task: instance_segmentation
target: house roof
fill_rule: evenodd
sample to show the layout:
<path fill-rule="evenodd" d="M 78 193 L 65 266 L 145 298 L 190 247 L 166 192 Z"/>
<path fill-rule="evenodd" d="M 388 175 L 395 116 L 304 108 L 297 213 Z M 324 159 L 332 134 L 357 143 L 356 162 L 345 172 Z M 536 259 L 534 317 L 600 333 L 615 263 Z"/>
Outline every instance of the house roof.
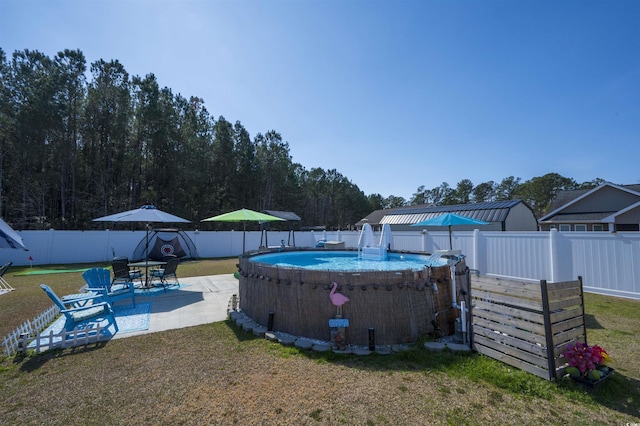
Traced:
<path fill-rule="evenodd" d="M 607 187 L 614 188 L 622 191 L 631 193 L 640 197 L 640 184 L 626 185 L 618 185 L 606 182 L 595 188 L 582 190 L 560 191 L 552 202 L 550 212 L 539 219 L 539 222 L 549 223 L 582 220 L 594 220 L 599 221 L 604 218 L 610 216 L 614 211 L 599 213 L 590 212 L 567 214 L 563 214 L 562 211 L 563 210 L 579 201 L 591 196 Z M 597 214 L 601 216 L 599 219 L 596 219 Z M 576 215 L 574 220 L 569 218 Z"/>
<path fill-rule="evenodd" d="M 579 222 L 594 222 L 598 223 L 602 222 L 604 218 L 608 217 L 617 212 L 598 212 L 596 213 L 570 213 L 566 214 L 560 213 L 544 221 L 546 223 L 554 223 Z"/>
<path fill-rule="evenodd" d="M 300 221 L 301 219 L 298 215 L 292 212 L 283 211 L 271 210 L 263 210 L 263 213 L 267 214 L 284 219 L 288 221 Z"/>
<path fill-rule="evenodd" d="M 505 220 L 508 215 L 511 208 L 521 203 L 523 200 L 508 200 L 503 201 L 480 203 L 453 205 L 436 206 L 432 205 L 421 205 L 382 210 L 376 210 L 358 223 L 359 225 L 365 221 L 371 224 L 379 224 L 402 225 L 412 224 L 438 216 L 444 213 L 454 213 L 463 215 L 471 218 L 488 222 L 501 222 Z"/>

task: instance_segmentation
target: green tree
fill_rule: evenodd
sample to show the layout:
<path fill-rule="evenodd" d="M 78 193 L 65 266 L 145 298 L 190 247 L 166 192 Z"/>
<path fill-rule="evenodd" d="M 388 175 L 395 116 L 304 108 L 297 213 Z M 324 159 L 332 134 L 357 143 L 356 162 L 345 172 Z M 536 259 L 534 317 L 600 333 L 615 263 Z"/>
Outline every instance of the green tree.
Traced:
<path fill-rule="evenodd" d="M 80 50 L 66 50 L 58 53 L 55 59 L 57 83 L 55 97 L 56 109 L 58 113 L 58 121 L 52 142 L 53 146 L 52 163 L 58 169 L 58 206 L 55 210 L 59 212 L 52 224 L 64 228 L 69 226 L 74 227 L 87 218 L 77 217 L 79 200 L 78 187 L 78 174 L 81 167 L 78 156 L 79 147 L 81 142 L 81 122 L 86 94 L 86 63 L 84 55 Z M 55 200 L 53 193 L 51 197 Z"/>
<path fill-rule="evenodd" d="M 454 191 L 453 196 L 455 204 L 467 204 L 471 202 L 471 197 L 473 190 L 474 186 L 471 180 L 467 179 L 462 179 L 457 185 Z"/>
<path fill-rule="evenodd" d="M 578 185 L 579 186 L 575 189 L 592 189 L 597 187 L 601 185 L 607 181 L 603 180 L 605 179 L 599 178 L 592 179 L 594 180 L 584 182 Z"/>
<path fill-rule="evenodd" d="M 237 205 L 234 199 L 233 182 L 236 177 L 236 160 L 234 150 L 234 133 L 233 126 L 221 115 L 214 125 L 213 129 L 214 135 L 212 148 L 212 167 L 209 171 L 213 178 L 213 185 L 209 190 L 213 192 L 214 198 L 217 202 L 213 207 L 217 211 L 226 211 Z"/>
<path fill-rule="evenodd" d="M 472 195 L 474 202 L 478 203 L 489 202 L 494 201 L 496 197 L 496 192 L 497 184 L 493 181 L 488 181 L 480 184 L 473 188 Z"/>
<path fill-rule="evenodd" d="M 8 213 L 14 218 L 14 223 L 20 228 L 29 228 L 31 224 L 36 227 L 45 228 L 49 227 L 49 221 L 54 212 L 48 211 L 51 180 L 55 178 L 52 172 L 52 148 L 51 143 L 56 122 L 55 115 L 57 110 L 54 100 L 56 88 L 54 62 L 45 55 L 37 51 L 14 52 L 10 69 L 6 80 L 8 84 L 10 101 L 13 109 L 13 127 L 9 133 L 11 141 L 7 145 L 11 147 L 10 161 L 4 163 L 9 178 L 10 186 L 6 188 L 8 206 L 16 211 Z"/>
<path fill-rule="evenodd" d="M 11 132 L 14 127 L 14 118 L 11 95 L 9 74 L 10 70 L 5 53 L 0 47 L 0 216 L 6 218 L 5 205 L 5 182 L 7 179 L 7 171 L 5 171 L 5 158 L 11 154 L 13 150 Z"/>
<path fill-rule="evenodd" d="M 381 194 L 375 193 L 376 194 L 371 194 L 367 196 L 368 206 L 370 211 L 380 210 L 381 209 L 385 208 L 384 199 Z"/>
<path fill-rule="evenodd" d="M 92 81 L 89 85 L 84 120 L 83 159 L 88 166 L 86 177 L 89 184 L 87 190 L 96 196 L 89 199 L 88 207 L 92 216 L 106 215 L 110 213 L 138 207 L 132 192 L 131 175 L 125 172 L 134 168 L 130 163 L 147 160 L 137 151 L 133 151 L 129 139 L 129 123 L 132 111 L 129 75 L 121 64 L 116 60 L 108 62 L 100 60 L 91 64 Z"/>
<path fill-rule="evenodd" d="M 234 178 L 232 184 L 237 203 L 237 207 L 253 206 L 258 204 L 258 186 L 259 178 L 257 172 L 258 168 L 256 156 L 256 147 L 252 141 L 249 133 L 239 121 L 236 121 L 234 128 L 234 145 L 235 167 Z"/>
<path fill-rule="evenodd" d="M 535 177 L 521 185 L 517 191 L 517 195 L 527 202 L 532 209 L 537 217 L 541 217 L 548 209 L 556 193 L 560 190 L 571 190 L 577 187 L 576 182 L 572 179 L 564 177 L 556 173 L 549 173 L 541 177 Z"/>
<path fill-rule="evenodd" d="M 283 142 L 280 134 L 272 130 L 263 135 L 259 133 L 255 136 L 257 168 L 260 179 L 258 205 L 256 206 L 258 210 L 273 209 L 277 210 L 283 208 L 288 204 L 287 199 L 294 185 L 292 165 L 288 143 Z"/>
<path fill-rule="evenodd" d="M 407 202 L 403 197 L 391 195 L 383 200 L 383 204 L 384 208 L 394 208 L 403 207 L 407 205 Z"/>
<path fill-rule="evenodd" d="M 178 158 L 176 189 L 178 193 L 177 199 L 185 217 L 202 219 L 220 213 L 214 210 L 217 201 L 213 199 L 213 195 L 209 188 L 213 187 L 214 178 L 209 172 L 213 166 L 213 150 L 211 149 L 213 136 L 213 121 L 204 105 L 204 100 L 194 96 L 188 100 L 178 95 L 176 99 L 176 107 L 178 111 L 178 137 L 183 146 L 183 151 Z"/>
<path fill-rule="evenodd" d="M 434 195 L 438 194 L 437 195 L 440 201 L 439 203 L 433 203 L 439 205 L 453 205 L 458 204 L 458 201 L 455 190 L 451 188 L 447 182 L 443 182 L 438 189 L 434 189 Z"/>
<path fill-rule="evenodd" d="M 412 205 L 418 205 L 430 203 L 431 201 L 430 197 L 431 195 L 430 191 L 426 189 L 424 185 L 420 185 L 412 196 L 410 203 Z"/>
<path fill-rule="evenodd" d="M 515 178 L 512 176 L 505 178 L 497 185 L 496 190 L 496 201 L 502 201 L 511 200 L 515 197 L 517 192 L 520 185 L 520 178 Z"/>

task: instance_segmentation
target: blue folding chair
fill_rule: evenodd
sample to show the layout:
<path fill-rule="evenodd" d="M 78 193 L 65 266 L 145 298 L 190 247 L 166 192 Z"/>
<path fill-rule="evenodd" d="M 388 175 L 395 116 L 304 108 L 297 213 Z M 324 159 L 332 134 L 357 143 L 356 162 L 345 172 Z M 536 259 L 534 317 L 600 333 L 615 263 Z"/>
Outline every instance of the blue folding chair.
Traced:
<path fill-rule="evenodd" d="M 87 285 L 87 290 L 93 292 L 97 292 L 105 297 L 103 298 L 113 306 L 115 301 L 131 297 L 133 306 L 135 307 L 135 287 L 133 281 L 111 281 L 111 270 L 104 268 L 93 268 L 83 272 L 82 276 Z"/>
<path fill-rule="evenodd" d="M 48 285 L 40 284 L 43 290 L 60 310 L 65 317 L 65 323 L 64 327 L 66 331 L 71 331 L 79 324 L 94 319 L 108 319 L 110 324 L 113 324 L 117 333 L 118 327 L 113 312 L 109 303 L 105 301 L 82 306 L 67 308 L 64 303 Z"/>

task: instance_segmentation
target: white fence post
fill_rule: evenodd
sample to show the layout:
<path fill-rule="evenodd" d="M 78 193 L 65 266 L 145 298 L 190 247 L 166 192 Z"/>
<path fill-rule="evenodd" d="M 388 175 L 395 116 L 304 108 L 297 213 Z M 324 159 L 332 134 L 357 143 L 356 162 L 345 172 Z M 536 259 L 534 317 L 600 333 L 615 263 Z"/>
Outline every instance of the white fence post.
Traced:
<path fill-rule="evenodd" d="M 558 266 L 559 255 L 558 250 L 558 242 L 557 240 L 558 236 L 558 232 L 555 228 L 550 230 L 549 235 L 549 256 L 550 268 L 551 276 L 549 280 L 551 282 L 556 282 L 559 275 Z"/>
<path fill-rule="evenodd" d="M 428 231 L 425 229 L 421 231 L 422 238 L 421 239 L 421 246 L 422 244 L 421 250 L 422 252 L 426 252 L 427 250 L 427 235 Z"/>
<path fill-rule="evenodd" d="M 472 244 L 472 248 L 473 264 L 471 265 L 471 269 L 478 269 L 480 264 L 479 259 L 479 255 L 480 233 L 479 229 L 474 229 L 473 234 Z"/>

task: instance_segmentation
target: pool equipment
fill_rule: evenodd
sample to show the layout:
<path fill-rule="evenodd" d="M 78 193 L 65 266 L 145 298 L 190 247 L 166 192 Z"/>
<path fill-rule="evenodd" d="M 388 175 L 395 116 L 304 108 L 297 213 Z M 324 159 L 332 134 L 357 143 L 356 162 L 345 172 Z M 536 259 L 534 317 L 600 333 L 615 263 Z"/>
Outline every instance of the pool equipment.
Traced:
<path fill-rule="evenodd" d="M 451 278 L 451 285 L 452 307 L 460 311 L 460 317 L 456 321 L 456 334 L 460 333 L 460 340 L 466 343 L 467 333 L 467 326 L 466 319 L 468 310 L 465 305 L 465 301 L 460 301 L 459 305 L 457 299 L 456 276 L 456 265 L 464 259 L 464 255 L 462 255 L 460 250 L 438 250 L 430 257 L 436 259 L 445 259 L 450 268 Z"/>
<path fill-rule="evenodd" d="M 380 237 L 377 243 L 371 226 L 369 223 L 365 223 L 362 228 L 358 241 L 358 253 L 360 258 L 364 259 L 379 260 L 383 260 L 387 258 L 387 253 L 391 248 L 392 238 L 390 224 L 385 224 L 383 225 Z"/>

